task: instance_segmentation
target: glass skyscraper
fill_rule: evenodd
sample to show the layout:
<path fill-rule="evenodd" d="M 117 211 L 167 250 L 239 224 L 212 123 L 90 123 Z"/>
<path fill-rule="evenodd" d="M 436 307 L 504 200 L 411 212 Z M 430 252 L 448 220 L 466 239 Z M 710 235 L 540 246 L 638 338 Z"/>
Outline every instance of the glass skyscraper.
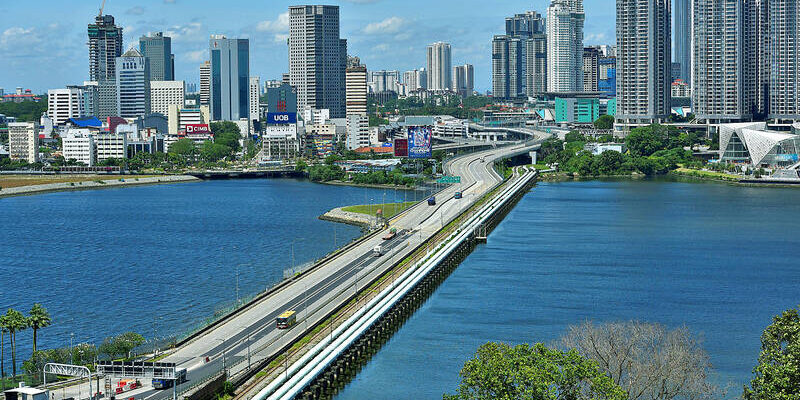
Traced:
<path fill-rule="evenodd" d="M 210 108 L 212 121 L 235 121 L 243 118 L 248 119 L 250 115 L 249 102 L 249 39 L 228 39 L 222 35 L 213 35 L 210 40 L 211 75 L 210 96 Z"/>

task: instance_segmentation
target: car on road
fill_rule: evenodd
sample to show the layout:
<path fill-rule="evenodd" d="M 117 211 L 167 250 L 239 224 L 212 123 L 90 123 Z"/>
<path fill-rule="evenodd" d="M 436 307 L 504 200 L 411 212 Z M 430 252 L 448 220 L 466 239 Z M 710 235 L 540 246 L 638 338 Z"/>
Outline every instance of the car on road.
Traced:
<path fill-rule="evenodd" d="M 429 206 L 433 206 L 436 205 L 436 199 L 434 195 L 427 200 Z"/>
<path fill-rule="evenodd" d="M 461 194 L 463 193 L 459 191 L 454 194 L 454 199 L 462 199 L 463 194 Z"/>
<path fill-rule="evenodd" d="M 394 238 L 396 236 L 397 232 L 395 228 L 391 228 L 383 237 L 383 240 L 390 240 Z"/>

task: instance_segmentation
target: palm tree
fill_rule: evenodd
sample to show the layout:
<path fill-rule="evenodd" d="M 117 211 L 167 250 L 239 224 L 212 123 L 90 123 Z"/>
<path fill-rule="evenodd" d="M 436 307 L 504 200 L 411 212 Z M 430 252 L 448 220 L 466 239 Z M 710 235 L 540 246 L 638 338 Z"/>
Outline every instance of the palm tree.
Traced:
<path fill-rule="evenodd" d="M 23 330 L 28 327 L 27 320 L 23 314 L 16 310 L 9 308 L 5 316 L 5 325 L 7 330 L 8 330 L 11 341 L 12 365 L 12 378 L 16 376 L 16 333 Z"/>
<path fill-rule="evenodd" d="M 37 349 L 37 336 L 38 330 L 51 325 L 52 321 L 47 309 L 38 303 L 35 303 L 29 313 L 29 317 L 27 318 L 28 324 L 32 329 L 33 333 L 33 353 L 35 353 Z"/>
<path fill-rule="evenodd" d="M 4 350 L 5 334 L 7 331 L 7 324 L 5 315 L 0 315 L 0 380 L 3 384 L 2 385 L 3 389 L 5 388 L 4 383 L 5 385 L 5 380 L 4 357 L 5 353 Z"/>

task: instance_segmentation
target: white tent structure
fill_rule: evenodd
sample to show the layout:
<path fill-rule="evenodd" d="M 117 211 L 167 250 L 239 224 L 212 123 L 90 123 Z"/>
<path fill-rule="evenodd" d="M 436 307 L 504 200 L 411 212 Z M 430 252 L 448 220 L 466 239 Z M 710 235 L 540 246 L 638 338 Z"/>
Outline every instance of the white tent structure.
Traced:
<path fill-rule="evenodd" d="M 747 123 L 724 124 L 719 126 L 720 142 L 720 160 L 729 162 L 749 164 L 755 167 L 784 168 L 798 162 L 798 153 L 800 153 L 800 135 L 768 130 L 765 122 L 751 122 Z"/>

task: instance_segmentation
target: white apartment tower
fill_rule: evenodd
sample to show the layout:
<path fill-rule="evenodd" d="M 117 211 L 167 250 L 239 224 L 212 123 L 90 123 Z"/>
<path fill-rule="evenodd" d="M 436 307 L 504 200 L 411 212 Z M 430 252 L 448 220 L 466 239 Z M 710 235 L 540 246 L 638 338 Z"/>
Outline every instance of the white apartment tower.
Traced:
<path fill-rule="evenodd" d="M 616 130 L 626 130 L 632 126 L 645 125 L 665 120 L 670 114 L 671 52 L 671 21 L 670 0 L 617 0 L 617 18 L 616 22 L 617 40 L 617 101 Z"/>
<path fill-rule="evenodd" d="M 211 65 L 210 61 L 205 61 L 205 63 L 200 66 L 200 105 L 210 105 L 210 96 L 211 74 Z"/>
<path fill-rule="evenodd" d="M 548 68 L 547 72 L 548 86 L 548 92 L 572 92 L 583 91 L 583 41 L 584 35 L 583 31 L 585 16 L 583 6 L 583 0 L 553 0 L 547 11 L 547 56 Z"/>
<path fill-rule="evenodd" d="M 85 96 L 83 91 L 75 86 L 70 88 L 48 90 L 48 106 L 47 115 L 52 120 L 55 125 L 62 125 L 70 118 L 78 118 L 86 115 L 86 111 Z"/>
<path fill-rule="evenodd" d="M 151 113 L 158 113 L 164 116 L 168 116 L 170 106 L 175 105 L 182 109 L 185 102 L 185 85 L 184 81 L 150 81 L 150 95 Z"/>
<path fill-rule="evenodd" d="M 346 113 L 348 116 L 353 115 L 367 115 L 367 70 L 365 66 L 361 65 L 357 65 L 347 68 L 346 73 Z"/>
<path fill-rule="evenodd" d="M 38 134 L 38 124 L 31 122 L 8 123 L 8 144 L 9 158 L 12 160 L 21 160 L 30 163 L 34 163 L 39 161 Z"/>
<path fill-rule="evenodd" d="M 329 109 L 332 118 L 340 118 L 346 116 L 346 77 L 347 47 L 346 40 L 340 38 L 339 13 L 339 6 L 306 5 L 289 7 L 289 72 L 290 84 L 297 89 L 298 103 L 298 110 L 311 109 Z"/>
<path fill-rule="evenodd" d="M 766 40 L 769 44 L 768 53 L 768 60 L 764 63 L 772 68 L 769 77 L 769 109 L 768 118 L 782 124 L 800 120 L 800 0 L 760 0 L 768 2 L 768 20 L 766 32 L 768 36 Z"/>
<path fill-rule="evenodd" d="M 428 90 L 437 91 L 446 91 L 452 89 L 452 64 L 451 47 L 449 43 L 437 42 L 427 46 L 427 68 L 428 74 L 427 78 L 428 84 Z"/>
<path fill-rule="evenodd" d="M 256 76 L 251 76 L 249 79 L 249 117 L 250 121 L 260 121 L 260 77 Z"/>

